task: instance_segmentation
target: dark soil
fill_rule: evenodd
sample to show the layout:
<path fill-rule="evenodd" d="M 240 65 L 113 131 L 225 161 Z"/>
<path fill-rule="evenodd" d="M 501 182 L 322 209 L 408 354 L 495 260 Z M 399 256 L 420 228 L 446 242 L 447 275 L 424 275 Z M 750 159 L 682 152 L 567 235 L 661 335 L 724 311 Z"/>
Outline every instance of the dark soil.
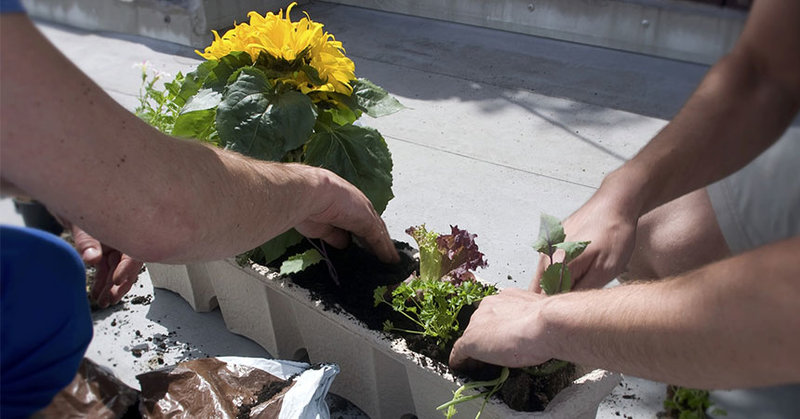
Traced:
<path fill-rule="evenodd" d="M 250 404 L 244 404 L 240 407 L 236 419 L 246 419 L 250 418 L 252 408 L 270 400 L 276 396 L 293 383 L 292 380 L 280 380 L 269 382 L 265 385 L 255 395 L 256 401 Z"/>
<path fill-rule="evenodd" d="M 343 250 L 326 247 L 328 256 L 337 276 L 338 284 L 332 279 L 328 266 L 324 261 L 291 276 L 292 282 L 310 291 L 313 298 L 321 301 L 323 309 L 338 312 L 345 311 L 364 323 L 367 328 L 374 330 L 382 330 L 384 321 L 391 320 L 398 328 L 414 328 L 407 319 L 383 303 L 375 307 L 373 294 L 376 287 L 383 285 L 393 285 L 402 282 L 419 269 L 418 261 L 409 256 L 413 250 L 407 243 L 394 241 L 402 261 L 395 265 L 383 264 L 373 255 L 359 246 L 352 245 Z M 557 393 L 570 384 L 577 376 L 575 365 L 570 365 L 550 375 L 532 376 L 520 370 L 512 370 L 508 380 L 497 395 L 512 409 L 522 411 L 541 411 Z M 393 335 L 404 337 L 410 350 L 438 361 L 439 365 L 427 365 L 442 373 L 446 371 L 452 344 L 442 349 L 431 339 L 420 335 L 393 333 Z M 491 366 L 471 378 L 480 380 L 497 378 L 500 367 Z M 476 307 L 465 307 L 459 315 L 461 330 L 465 328 Z M 288 250 L 286 254 L 293 255 L 307 250 L 311 246 L 305 243 Z M 279 260 L 270 267 L 277 268 L 283 262 Z"/>
<path fill-rule="evenodd" d="M 543 410 L 556 394 L 571 384 L 577 376 L 575 364 L 569 364 L 551 374 L 537 376 L 529 374 L 519 369 L 511 369 L 509 377 L 499 392 L 500 398 L 511 408 L 515 410 L 534 412 Z"/>
<path fill-rule="evenodd" d="M 374 308 L 373 292 L 377 286 L 398 284 L 406 279 L 418 269 L 418 262 L 409 255 L 412 249 L 406 242 L 394 242 L 402 260 L 397 264 L 391 265 L 380 262 L 373 254 L 354 244 L 343 250 L 336 249 L 329 246 L 325 248 L 329 258 L 338 277 L 338 286 L 332 278 L 325 262 L 318 263 L 291 277 L 293 283 L 309 290 L 313 298 L 321 300 L 324 309 L 339 312 L 343 309 L 361 321 L 371 330 L 382 330 L 383 321 L 393 316 L 393 310 L 384 304 Z M 286 255 L 291 255 L 305 251 L 305 247 L 290 248 Z M 274 267 L 281 266 L 278 261 Z"/>

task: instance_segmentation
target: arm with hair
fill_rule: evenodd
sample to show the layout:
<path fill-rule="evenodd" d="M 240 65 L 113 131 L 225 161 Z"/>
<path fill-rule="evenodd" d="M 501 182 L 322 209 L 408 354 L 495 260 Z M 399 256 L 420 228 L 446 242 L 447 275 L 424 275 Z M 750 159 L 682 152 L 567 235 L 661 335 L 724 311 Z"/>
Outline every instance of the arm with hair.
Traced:
<path fill-rule="evenodd" d="M 456 342 L 450 360 L 454 368 L 467 368 L 472 360 L 513 367 L 534 365 L 555 358 L 644 378 L 696 388 L 740 388 L 800 382 L 800 336 L 797 332 L 800 328 L 800 264 L 786 262 L 795 260 L 800 251 L 800 238 L 793 238 L 754 250 L 677 277 L 660 281 L 625 285 L 607 289 L 572 292 L 548 297 L 523 290 L 505 290 L 498 295 L 485 298 L 472 318 L 462 338 Z"/>
<path fill-rule="evenodd" d="M 632 253 L 637 222 L 639 217 L 658 206 L 725 177 L 747 164 L 776 141 L 787 128 L 800 108 L 800 31 L 800 3 L 792 0 L 760 0 L 755 3 L 739 40 L 731 52 L 713 66 L 679 113 L 632 159 L 606 177 L 597 192 L 579 209 L 564 222 L 567 239 L 574 241 L 590 240 L 592 244 L 586 252 L 569 264 L 578 288 L 592 288 L 602 286 L 623 271 Z M 548 262 L 542 258 L 531 288 L 538 291 L 538 281 Z"/>
<path fill-rule="evenodd" d="M 61 54 L 41 35 L 24 14 L 0 15 L 2 35 L 2 109 L 0 129 L 2 179 L 47 205 L 50 209 L 84 229 L 100 241 L 141 260 L 179 263 L 227 257 L 253 248 L 292 227 L 309 236 L 321 238 L 340 248 L 348 242 L 347 230 L 358 236 L 385 261 L 395 261 L 397 254 L 381 219 L 361 192 L 332 172 L 307 166 L 263 162 L 194 142 L 165 136 L 124 109 Z"/>

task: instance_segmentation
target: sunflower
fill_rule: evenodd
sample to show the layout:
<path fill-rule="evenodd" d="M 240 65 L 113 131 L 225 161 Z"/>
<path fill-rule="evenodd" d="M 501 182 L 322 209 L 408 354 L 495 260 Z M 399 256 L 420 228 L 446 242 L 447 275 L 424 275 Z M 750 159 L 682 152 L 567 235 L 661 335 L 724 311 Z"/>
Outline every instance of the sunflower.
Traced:
<path fill-rule="evenodd" d="M 272 79 L 292 86 L 304 93 L 325 98 L 326 93 L 333 92 L 348 95 L 352 93 L 351 81 L 355 79 L 355 65 L 346 55 L 341 43 L 335 40 L 333 35 L 324 31 L 321 23 L 312 21 L 308 15 L 296 22 L 292 22 L 289 16 L 292 8 L 297 4 L 293 2 L 287 7 L 285 15 L 282 8 L 277 15 L 270 12 L 263 16 L 253 11 L 248 13 L 249 23 L 242 23 L 229 30 L 222 37 L 214 30 L 214 42 L 202 52 L 196 51 L 199 55 L 209 60 L 217 60 L 235 51 L 242 51 L 249 54 L 253 62 L 285 63 L 279 76 Z M 267 54 L 272 60 L 258 60 L 262 54 Z M 304 70 L 305 65 L 311 67 L 313 71 Z M 287 67 L 292 71 L 284 71 Z"/>

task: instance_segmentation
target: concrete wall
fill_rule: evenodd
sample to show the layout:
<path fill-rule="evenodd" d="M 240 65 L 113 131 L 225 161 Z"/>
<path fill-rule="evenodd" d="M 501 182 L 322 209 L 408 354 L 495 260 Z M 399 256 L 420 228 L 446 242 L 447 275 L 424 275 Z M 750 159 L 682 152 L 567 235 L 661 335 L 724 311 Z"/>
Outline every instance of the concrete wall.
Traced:
<path fill-rule="evenodd" d="M 712 5 L 672 0 L 330 0 L 329 2 L 498 29 L 700 63 L 711 64 L 728 51 L 737 39 L 747 12 Z M 290 0 L 23 0 L 30 14 L 37 17 L 91 30 L 106 30 L 146 36 L 200 48 L 209 44 L 212 38 L 211 30 L 229 28 L 236 22 L 245 21 L 247 11 L 256 10 L 262 13 L 286 7 Z"/>
<path fill-rule="evenodd" d="M 474 25 L 647 54 L 706 64 L 711 64 L 727 52 L 739 37 L 746 15 L 745 11 L 675 0 L 420 0 L 327 0 L 331 2 Z"/>
<path fill-rule="evenodd" d="M 140 35 L 199 48 L 207 46 L 213 38 L 210 30 L 231 28 L 234 22 L 246 21 L 246 12 L 254 10 L 264 13 L 285 8 L 289 2 L 281 0 L 21 0 L 29 14 L 35 17 L 84 29 L 110 31 L 129 34 Z"/>

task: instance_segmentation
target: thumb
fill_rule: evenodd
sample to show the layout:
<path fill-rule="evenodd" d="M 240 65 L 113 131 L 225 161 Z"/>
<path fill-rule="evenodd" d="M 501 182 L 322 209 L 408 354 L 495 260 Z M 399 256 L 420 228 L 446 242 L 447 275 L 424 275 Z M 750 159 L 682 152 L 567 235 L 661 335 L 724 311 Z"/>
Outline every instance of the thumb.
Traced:
<path fill-rule="evenodd" d="M 100 242 L 77 226 L 73 225 L 71 227 L 73 239 L 76 249 L 81 256 L 84 262 L 90 265 L 96 265 L 101 262 L 102 254 L 102 248 Z"/>

